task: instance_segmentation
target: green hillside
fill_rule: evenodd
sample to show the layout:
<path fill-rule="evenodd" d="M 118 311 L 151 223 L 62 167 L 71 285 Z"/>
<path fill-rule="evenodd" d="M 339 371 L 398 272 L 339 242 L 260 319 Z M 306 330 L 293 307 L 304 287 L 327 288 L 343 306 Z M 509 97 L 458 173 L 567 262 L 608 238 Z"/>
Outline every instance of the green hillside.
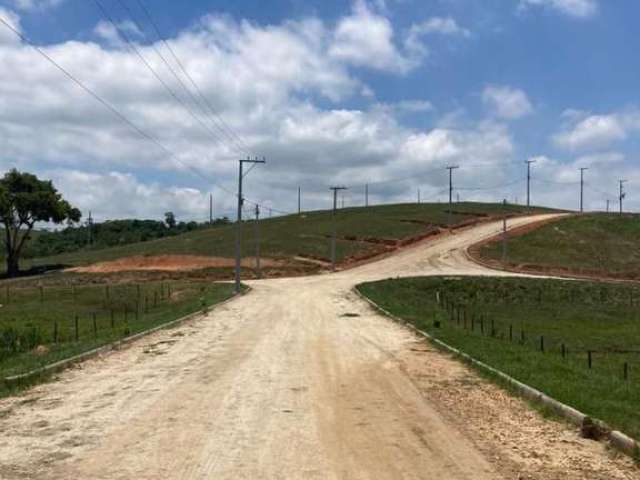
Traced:
<path fill-rule="evenodd" d="M 448 217 L 446 204 L 399 204 L 362 208 L 349 208 L 338 210 L 336 218 L 338 240 L 337 245 L 337 257 L 339 261 L 380 253 L 396 242 L 415 236 L 427 233 L 435 228 L 446 226 Z M 230 257 L 234 256 L 235 226 L 231 225 L 212 229 L 198 230 L 177 236 L 98 250 L 81 251 L 23 261 L 22 268 L 47 265 L 77 266 L 137 255 L 181 254 Z M 329 259 L 329 240 L 332 230 L 332 218 L 330 210 L 260 220 L 262 256 L 280 259 L 290 259 L 297 256 L 304 256 L 321 259 Z M 491 215 L 501 215 L 506 211 L 510 214 L 526 214 L 523 206 L 503 206 L 498 204 L 460 203 L 453 206 L 452 225 L 459 225 Z M 255 241 L 255 225 L 252 220 L 243 224 L 243 248 L 246 255 L 253 254 Z"/>
<path fill-rule="evenodd" d="M 640 278 L 640 215 L 588 214 L 563 218 L 509 239 L 508 248 L 508 255 L 506 267 L 545 271 L 554 270 L 559 272 L 618 278 L 635 279 Z M 500 262 L 502 257 L 502 245 L 498 242 L 487 244 L 478 252 L 482 258 L 492 261 Z"/>

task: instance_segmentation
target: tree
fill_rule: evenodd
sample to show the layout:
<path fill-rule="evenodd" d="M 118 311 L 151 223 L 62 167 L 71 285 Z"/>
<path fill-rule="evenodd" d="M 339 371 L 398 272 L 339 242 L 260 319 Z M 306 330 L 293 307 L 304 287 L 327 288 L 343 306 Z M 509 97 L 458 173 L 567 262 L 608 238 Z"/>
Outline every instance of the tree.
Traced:
<path fill-rule="evenodd" d="M 51 181 L 40 180 L 35 175 L 13 169 L 0 178 L 0 222 L 4 225 L 7 269 L 7 275 L 14 278 L 19 272 L 19 261 L 22 250 L 36 222 L 52 222 L 58 224 L 66 221 L 70 224 L 79 221 L 81 217 L 80 211 L 69 204 L 54 187 Z"/>
<path fill-rule="evenodd" d="M 165 213 L 165 222 L 169 229 L 173 229 L 176 225 L 176 221 L 175 216 L 173 212 L 170 211 Z"/>

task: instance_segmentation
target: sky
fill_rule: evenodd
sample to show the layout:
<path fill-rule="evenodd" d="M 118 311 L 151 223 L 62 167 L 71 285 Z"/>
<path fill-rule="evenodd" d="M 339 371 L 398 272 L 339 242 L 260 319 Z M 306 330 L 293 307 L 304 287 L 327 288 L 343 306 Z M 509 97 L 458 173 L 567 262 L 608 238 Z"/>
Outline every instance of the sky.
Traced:
<path fill-rule="evenodd" d="M 345 185 L 344 205 L 362 205 L 367 183 L 370 203 L 415 202 L 419 192 L 422 201 L 448 201 L 448 166 L 454 165 L 454 199 L 480 201 L 526 202 L 526 161 L 531 159 L 531 203 L 571 209 L 579 208 L 580 168 L 585 166 L 585 209 L 618 208 L 619 179 L 625 179 L 625 209 L 640 211 L 640 170 L 636 156 L 640 142 L 640 75 L 639 2 L 592 0 L 232 0 L 175 2 L 170 0 L 0 0 L 0 170 L 17 168 L 51 180 L 70 202 L 99 221 L 111 218 L 162 218 L 165 211 L 173 211 L 179 220 L 207 220 L 210 194 L 214 197 L 214 216 L 234 216 L 239 158 L 266 158 L 245 177 L 246 215 L 252 214 L 254 201 L 262 206 L 262 216 L 296 211 L 298 186 L 302 189 L 302 209 L 329 208 L 331 203 L 330 185 Z"/>

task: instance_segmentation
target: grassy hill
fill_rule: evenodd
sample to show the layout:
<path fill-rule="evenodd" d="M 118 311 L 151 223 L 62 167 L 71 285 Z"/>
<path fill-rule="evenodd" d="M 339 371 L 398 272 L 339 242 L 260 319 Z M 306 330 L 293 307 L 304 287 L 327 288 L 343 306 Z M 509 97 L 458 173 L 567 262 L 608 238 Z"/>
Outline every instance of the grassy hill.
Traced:
<path fill-rule="evenodd" d="M 515 268 L 530 271 L 547 271 L 551 272 L 628 279 L 640 279 L 640 215 L 589 214 L 564 218 L 547 224 L 535 230 L 514 233 L 509 240 L 507 263 L 502 264 L 502 247 L 499 241 L 486 244 L 475 252 L 483 259 L 498 263 L 507 268 Z"/>
<path fill-rule="evenodd" d="M 337 245 L 337 257 L 339 261 L 368 256 L 383 252 L 397 243 L 447 225 L 447 204 L 398 204 L 361 208 L 349 208 L 338 210 L 336 218 L 338 240 Z M 180 254 L 230 257 L 234 256 L 235 226 L 231 225 L 212 229 L 200 230 L 173 237 L 97 250 L 83 251 L 27 260 L 22 264 L 23 268 L 53 265 L 77 266 L 137 255 L 153 255 Z M 293 215 L 261 220 L 261 252 L 264 257 L 289 260 L 297 256 L 324 259 L 329 258 L 329 240 L 332 230 L 332 216 L 330 211 L 317 211 L 298 215 Z M 522 206 L 512 205 L 504 207 L 500 204 L 461 203 L 453 205 L 452 224 L 457 226 L 493 215 L 502 215 L 505 211 L 513 215 L 526 213 Z M 246 256 L 254 252 L 255 236 L 255 223 L 249 220 L 243 226 L 243 249 Z"/>

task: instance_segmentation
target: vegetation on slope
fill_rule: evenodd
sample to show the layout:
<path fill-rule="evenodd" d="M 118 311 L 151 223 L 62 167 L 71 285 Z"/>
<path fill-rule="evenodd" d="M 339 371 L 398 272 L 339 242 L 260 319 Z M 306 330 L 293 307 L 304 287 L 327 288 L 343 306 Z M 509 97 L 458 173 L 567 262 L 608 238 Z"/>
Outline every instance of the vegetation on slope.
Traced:
<path fill-rule="evenodd" d="M 552 271 L 617 278 L 640 279 L 640 215 L 626 215 L 588 214 L 563 218 L 522 234 L 510 237 L 508 243 L 508 254 L 506 267 L 530 270 Z M 477 252 L 481 258 L 497 262 L 502 260 L 502 246 L 499 241 L 486 244 Z"/>
<path fill-rule="evenodd" d="M 435 228 L 447 225 L 448 217 L 446 204 L 400 204 L 360 208 L 348 208 L 339 210 L 336 217 L 337 233 L 337 257 L 339 261 L 384 252 L 387 247 L 403 239 L 427 233 Z M 178 236 L 96 250 L 81 251 L 33 259 L 29 265 L 36 266 L 49 264 L 70 265 L 80 265 L 137 255 L 185 254 L 230 257 L 234 256 L 235 225 L 228 225 L 217 228 L 197 230 Z M 327 260 L 329 256 L 329 239 L 332 233 L 333 221 L 331 211 L 318 211 L 260 220 L 261 254 L 266 257 L 290 259 L 299 255 Z M 506 209 L 499 204 L 461 203 L 455 205 L 451 217 L 453 226 L 489 215 L 502 215 Z M 245 255 L 252 255 L 255 243 L 255 221 L 246 221 L 243 226 L 243 247 Z M 508 214 L 523 214 L 526 210 L 520 206 L 506 206 Z"/>

